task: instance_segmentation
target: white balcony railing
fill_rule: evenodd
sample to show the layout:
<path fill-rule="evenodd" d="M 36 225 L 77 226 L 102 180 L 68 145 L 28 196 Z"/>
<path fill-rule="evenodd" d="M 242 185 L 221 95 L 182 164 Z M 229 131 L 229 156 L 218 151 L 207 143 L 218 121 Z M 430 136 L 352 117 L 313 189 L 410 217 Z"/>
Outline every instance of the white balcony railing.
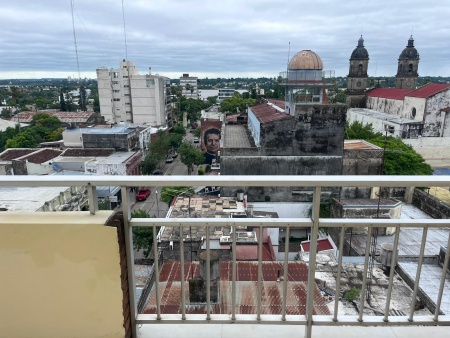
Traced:
<path fill-rule="evenodd" d="M 320 196 L 323 187 L 450 187 L 450 176 L 210 176 L 91 176 L 87 177 L 73 176 L 0 176 L 0 186 L 88 186 L 90 211 L 94 214 L 97 207 L 96 186 L 121 186 L 128 262 L 129 286 L 132 326 L 135 337 L 138 324 L 167 324 L 186 323 L 190 324 L 219 323 L 223 324 L 232 323 L 287 324 L 304 325 L 306 329 L 305 336 L 310 338 L 315 326 L 393 326 L 422 325 L 446 326 L 450 325 L 450 315 L 439 315 L 446 276 L 446 268 L 442 272 L 435 310 L 433 316 L 414 316 L 414 305 L 418 292 L 428 228 L 450 228 L 450 219 L 319 219 Z M 321 227 L 334 228 L 341 228 L 339 252 L 343 252 L 344 233 L 347 228 L 368 227 L 367 243 L 371 242 L 372 227 L 395 227 L 394 246 L 391 265 L 395 266 L 396 256 L 399 240 L 400 228 L 423 228 L 423 234 L 418 261 L 418 266 L 411 301 L 411 312 L 406 316 L 390 316 L 389 311 L 393 288 L 394 268 L 390 270 L 384 316 L 368 316 L 363 314 L 370 256 L 370 245 L 366 245 L 363 279 L 361 294 L 359 301 L 359 315 L 349 316 L 339 314 L 338 307 L 339 297 L 335 298 L 333 315 L 325 316 L 314 315 L 313 302 L 314 292 L 307 292 L 305 315 L 290 315 L 286 314 L 288 276 L 285 268 L 284 273 L 281 315 L 277 314 L 263 314 L 261 306 L 262 274 L 262 241 L 258 242 L 257 298 L 256 314 L 252 315 L 236 313 L 236 241 L 233 235 L 232 249 L 231 312 L 226 314 L 212 314 L 210 292 L 207 287 L 206 314 L 186 314 L 185 285 L 181 282 L 181 314 L 162 314 L 158 262 L 156 258 L 154 268 L 155 274 L 156 314 L 137 314 L 136 302 L 132 232 L 132 227 L 152 227 L 155 235 L 158 226 L 168 226 L 179 227 L 181 234 L 184 227 L 206 227 L 206 267 L 210 264 L 209 233 L 211 227 L 220 226 L 230 226 L 234 229 L 241 225 L 258 227 L 261 232 L 266 227 L 284 227 L 287 234 L 284 266 L 288 266 L 289 231 L 297 227 L 310 227 L 311 238 L 307 290 L 313 290 L 315 279 L 317 243 L 318 232 Z M 311 218 L 290 219 L 282 218 L 275 219 L 247 218 L 159 218 L 131 219 L 128 187 L 143 186 L 157 187 L 170 186 L 254 186 L 313 187 L 313 209 Z M 339 295 L 342 266 L 342 255 L 339 255 L 336 282 L 336 294 Z M 180 266 L 184 267 L 183 241 L 180 241 Z M 158 257 L 157 237 L 153 236 L 154 257 Z M 448 267 L 450 250 L 446 250 L 444 267 Z M 206 285 L 210 285 L 210 270 L 206 270 Z M 184 280 L 185 270 L 180 268 L 181 280 Z M 446 243 L 450 248 L 450 235 Z"/>

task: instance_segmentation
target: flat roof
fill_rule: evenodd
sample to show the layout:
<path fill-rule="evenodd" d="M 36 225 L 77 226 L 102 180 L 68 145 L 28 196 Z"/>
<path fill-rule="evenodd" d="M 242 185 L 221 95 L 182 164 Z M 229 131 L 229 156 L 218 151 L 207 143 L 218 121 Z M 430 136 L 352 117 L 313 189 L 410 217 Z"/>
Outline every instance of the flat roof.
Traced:
<path fill-rule="evenodd" d="M 381 120 L 389 121 L 389 122 L 397 124 L 423 124 L 423 123 L 416 120 L 405 118 L 400 117 L 393 115 L 388 114 L 365 108 L 351 108 L 347 110 L 350 112 L 357 113 L 363 115 L 372 117 Z"/>
<path fill-rule="evenodd" d="M 44 205 L 46 201 L 50 201 L 59 196 L 61 192 L 66 191 L 70 187 L 0 187 L 0 205 L 6 207 L 8 211 L 36 211 Z"/>
<path fill-rule="evenodd" d="M 247 128 L 242 125 L 226 125 L 225 132 L 224 147 L 229 148 L 253 148 L 250 142 L 248 134 Z"/>
<path fill-rule="evenodd" d="M 89 128 L 80 128 L 70 129 L 64 130 L 67 132 L 78 132 L 84 134 L 128 134 L 135 131 L 139 127 L 136 125 L 137 126 L 123 125 L 115 125 L 110 128 L 95 128 L 97 127 Z"/>

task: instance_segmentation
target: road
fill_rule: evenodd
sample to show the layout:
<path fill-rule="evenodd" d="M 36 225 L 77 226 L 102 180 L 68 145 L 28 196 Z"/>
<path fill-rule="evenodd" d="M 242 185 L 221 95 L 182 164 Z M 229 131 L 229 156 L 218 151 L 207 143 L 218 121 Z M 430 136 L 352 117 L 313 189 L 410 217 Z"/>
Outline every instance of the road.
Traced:
<path fill-rule="evenodd" d="M 145 201 L 135 202 L 134 193 L 130 193 L 131 203 L 135 203 L 134 204 L 131 209 L 134 210 L 144 210 L 150 214 L 150 216 L 165 217 L 167 213 L 168 209 L 168 205 L 166 203 L 159 201 L 160 195 L 160 188 L 150 187 L 151 191 L 151 195 Z M 187 175 L 188 173 L 186 165 L 183 164 L 180 159 L 180 156 L 177 156 L 172 163 L 166 163 L 162 169 L 164 175 Z M 187 140 L 192 143 L 193 142 L 193 138 L 192 134 L 188 133 L 186 137 Z M 157 195 L 156 191 L 158 191 L 158 203 L 157 200 Z M 195 144 L 193 145 L 197 146 L 200 144 Z"/>

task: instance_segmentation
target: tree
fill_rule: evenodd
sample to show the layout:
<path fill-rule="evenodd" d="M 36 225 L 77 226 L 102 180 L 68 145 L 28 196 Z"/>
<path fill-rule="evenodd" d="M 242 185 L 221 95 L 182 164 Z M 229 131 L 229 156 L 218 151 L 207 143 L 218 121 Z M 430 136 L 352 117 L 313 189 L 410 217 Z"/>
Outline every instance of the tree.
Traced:
<path fill-rule="evenodd" d="M 167 203 L 169 207 L 176 196 L 192 196 L 196 193 L 192 187 L 176 186 L 177 187 L 163 187 L 161 191 L 161 196 L 160 201 Z"/>
<path fill-rule="evenodd" d="M 220 111 L 222 112 L 226 112 L 235 113 L 239 111 L 243 111 L 245 110 L 247 106 L 252 106 L 256 104 L 256 100 L 251 98 L 245 99 L 243 99 L 239 93 L 235 93 L 232 97 L 222 100 L 221 103 Z"/>
<path fill-rule="evenodd" d="M 11 139 L 7 140 L 6 143 L 6 148 L 33 148 L 37 146 L 37 143 L 35 139 L 31 133 L 27 131 L 25 131 L 18 134 Z"/>
<path fill-rule="evenodd" d="M 86 105 L 87 99 L 85 86 L 81 85 L 79 91 L 80 95 L 80 99 L 79 104 L 80 110 L 84 112 L 87 111 Z"/>
<path fill-rule="evenodd" d="M 1 117 L 6 118 L 11 117 L 12 115 L 12 111 L 9 109 L 3 108 L 5 109 L 2 109 L 1 113 Z"/>
<path fill-rule="evenodd" d="M 191 174 L 193 168 L 193 165 L 199 165 L 204 163 L 205 159 L 203 153 L 193 147 L 190 143 L 185 142 L 181 144 L 181 145 L 178 152 L 179 152 L 181 160 L 181 162 L 187 166 L 188 170 L 188 175 L 192 175 Z"/>
<path fill-rule="evenodd" d="M 184 136 L 186 135 L 186 129 L 181 125 L 177 125 L 173 127 L 170 132 L 173 133 L 178 134 Z"/>
<path fill-rule="evenodd" d="M 143 174 L 146 175 L 151 175 L 157 167 L 159 160 L 155 155 L 150 153 L 151 154 L 147 155 L 141 165 L 141 169 Z"/>
<path fill-rule="evenodd" d="M 132 231 L 133 235 L 133 245 L 134 249 L 138 251 L 143 249 L 143 254 L 147 259 L 150 254 L 153 242 L 153 227 L 133 227 Z M 133 210 L 131 216 L 134 218 L 150 218 L 150 215 L 144 210 Z M 155 218 L 155 216 L 152 217 Z"/>
<path fill-rule="evenodd" d="M 210 96 L 206 98 L 208 99 L 207 100 L 211 106 L 216 104 L 217 102 L 217 96 Z"/>
<path fill-rule="evenodd" d="M 371 124 L 364 125 L 356 120 L 352 125 L 346 124 L 346 139 L 359 139 L 366 140 L 369 142 L 382 148 L 386 148 L 384 159 L 384 169 L 383 174 L 388 175 L 431 175 L 433 172 L 432 168 L 426 163 L 422 156 L 415 151 L 411 146 L 407 145 L 400 139 L 395 138 L 391 136 L 384 136 L 380 133 L 376 133 L 374 132 Z"/>
<path fill-rule="evenodd" d="M 67 107 L 65 101 L 63 92 L 61 90 L 60 94 L 59 99 L 60 97 L 60 110 L 63 111 L 67 111 Z"/>

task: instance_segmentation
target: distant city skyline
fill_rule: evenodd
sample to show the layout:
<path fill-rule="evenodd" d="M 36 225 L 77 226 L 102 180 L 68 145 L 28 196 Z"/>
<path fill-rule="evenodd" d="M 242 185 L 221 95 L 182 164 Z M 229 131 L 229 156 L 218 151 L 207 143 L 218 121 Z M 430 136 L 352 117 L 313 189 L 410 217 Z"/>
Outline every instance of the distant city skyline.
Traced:
<path fill-rule="evenodd" d="M 275 77 L 286 68 L 288 57 L 303 49 L 311 49 L 321 56 L 326 70 L 335 70 L 337 76 L 347 76 L 350 55 L 362 33 L 370 58 L 368 76 L 395 76 L 398 58 L 412 33 L 420 57 L 419 76 L 450 76 L 450 50 L 448 46 L 450 7 L 437 0 L 422 2 L 380 0 L 376 2 L 351 0 L 337 3 L 331 0 L 320 0 L 312 2 L 281 0 L 240 1 L 236 0 L 212 1 L 178 0 L 152 1 L 124 0 L 127 52 L 125 48 L 121 0 L 73 0 L 79 64 L 81 77 L 96 78 L 95 71 L 99 67 L 116 68 L 122 59 L 134 61 L 141 74 L 152 68 L 151 72 L 177 79 L 183 72 L 198 77 Z M 78 77 L 72 26 L 71 1 L 21 0 L 19 4 L 12 2 L 2 4 L 0 15 L 2 29 L 0 59 L 0 79 L 60 77 Z"/>

